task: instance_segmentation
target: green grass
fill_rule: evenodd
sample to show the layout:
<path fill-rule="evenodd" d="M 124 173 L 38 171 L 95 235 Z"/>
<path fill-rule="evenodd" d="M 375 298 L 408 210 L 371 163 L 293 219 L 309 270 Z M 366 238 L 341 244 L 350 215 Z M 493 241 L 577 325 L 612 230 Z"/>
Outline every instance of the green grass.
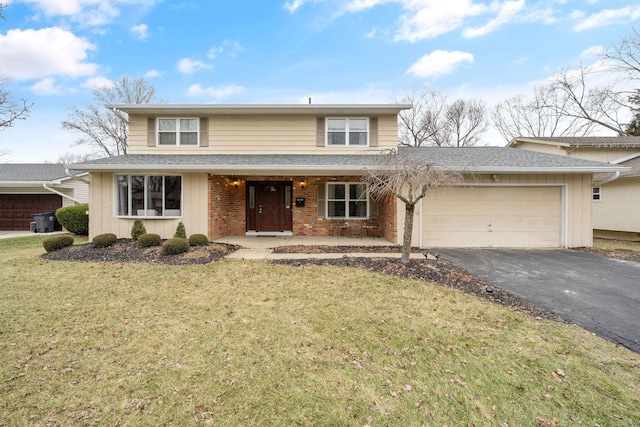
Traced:
<path fill-rule="evenodd" d="M 620 249 L 627 250 L 640 251 L 640 242 L 626 241 L 621 240 L 599 239 L 594 239 L 593 246 L 594 248 L 603 249 Z"/>
<path fill-rule="evenodd" d="M 546 420 L 552 425 L 638 425 L 640 418 L 640 356 L 603 340 L 575 326 L 537 320 L 444 287 L 348 268 L 275 266 L 262 261 L 223 261 L 204 266 L 176 266 L 55 262 L 39 259 L 43 251 L 40 238 L 0 240 L 0 414 L 0 425 L 119 425 L 123 426 L 192 425 L 327 425 L 338 426 L 489 425 L 536 426 Z"/>

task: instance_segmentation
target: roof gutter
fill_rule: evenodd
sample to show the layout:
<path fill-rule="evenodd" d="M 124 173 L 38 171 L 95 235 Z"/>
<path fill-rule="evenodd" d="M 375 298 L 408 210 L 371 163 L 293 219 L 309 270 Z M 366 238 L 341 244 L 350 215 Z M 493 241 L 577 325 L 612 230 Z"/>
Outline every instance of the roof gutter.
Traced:
<path fill-rule="evenodd" d="M 74 174 L 72 174 L 68 168 L 65 168 L 65 172 L 69 177 L 74 178 L 84 183 L 89 184 L 89 181 L 86 179 Z"/>
<path fill-rule="evenodd" d="M 80 168 L 86 171 L 116 172 L 121 171 L 180 171 L 216 173 L 221 172 L 225 173 L 256 172 L 267 170 L 283 172 L 306 171 L 331 172 L 338 173 L 360 171 L 367 168 L 372 169 L 380 169 L 378 165 L 347 165 L 341 166 L 327 165 L 212 165 L 176 164 L 150 164 L 146 165 L 132 164 L 126 164 L 110 165 L 100 164 L 98 165 L 85 165 Z M 458 165 L 454 166 L 442 166 L 440 168 L 459 172 L 480 173 L 598 173 L 617 172 L 630 168 L 616 165 L 597 167 L 584 166 L 572 167 L 559 167 L 555 168 L 543 167 L 510 167 L 482 166 L 478 167 Z"/>
<path fill-rule="evenodd" d="M 74 202 L 78 204 L 82 204 L 82 202 L 57 190 L 48 187 L 47 183 L 43 183 L 43 188 L 50 192 L 57 194 Z"/>
<path fill-rule="evenodd" d="M 613 181 L 619 178 L 620 174 L 620 171 L 616 171 L 613 176 L 604 180 L 596 182 L 593 183 L 593 186 L 600 186 Z"/>

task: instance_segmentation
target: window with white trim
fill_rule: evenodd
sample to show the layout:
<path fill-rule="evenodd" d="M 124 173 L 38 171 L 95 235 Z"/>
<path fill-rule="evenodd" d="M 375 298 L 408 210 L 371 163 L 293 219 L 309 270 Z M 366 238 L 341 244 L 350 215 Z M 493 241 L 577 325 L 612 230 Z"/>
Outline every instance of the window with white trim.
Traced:
<path fill-rule="evenodd" d="M 358 218 L 363 219 L 368 217 L 369 213 L 368 188 L 366 183 L 327 183 L 327 218 Z"/>
<path fill-rule="evenodd" d="M 182 213 L 182 176 L 144 175 L 116 175 L 116 216 L 123 217 L 180 217 Z"/>
<path fill-rule="evenodd" d="M 601 195 L 602 197 L 601 191 L 601 187 L 593 187 L 592 192 L 592 200 L 595 201 L 601 201 Z"/>
<path fill-rule="evenodd" d="M 326 118 L 326 146 L 367 146 L 369 143 L 369 118 Z"/>
<path fill-rule="evenodd" d="M 199 140 L 199 118 L 160 118 L 157 120 L 158 146 L 198 146 Z"/>

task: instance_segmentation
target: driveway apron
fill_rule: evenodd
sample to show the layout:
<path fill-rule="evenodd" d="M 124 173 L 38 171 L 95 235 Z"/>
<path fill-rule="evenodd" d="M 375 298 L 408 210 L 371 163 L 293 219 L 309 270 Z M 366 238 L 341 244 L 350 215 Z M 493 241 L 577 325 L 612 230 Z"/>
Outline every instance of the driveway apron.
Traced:
<path fill-rule="evenodd" d="M 640 263 L 616 260 L 582 252 L 561 250 L 472 249 L 440 249 L 440 258 L 454 263 L 498 285 L 502 288 L 524 297 L 535 304 L 557 314 L 567 321 L 576 324 L 613 342 L 640 353 Z"/>

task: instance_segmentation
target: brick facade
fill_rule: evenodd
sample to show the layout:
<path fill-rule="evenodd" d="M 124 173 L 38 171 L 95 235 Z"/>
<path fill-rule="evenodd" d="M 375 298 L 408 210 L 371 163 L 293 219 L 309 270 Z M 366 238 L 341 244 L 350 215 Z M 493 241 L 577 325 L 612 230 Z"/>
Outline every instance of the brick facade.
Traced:
<path fill-rule="evenodd" d="M 237 177 L 210 175 L 208 181 L 209 199 L 208 203 L 209 231 L 209 238 L 214 239 L 229 235 L 243 235 L 246 231 L 246 181 L 287 181 L 292 183 L 292 218 L 293 222 L 292 231 L 294 236 L 331 236 L 333 232 L 333 225 L 331 220 L 318 217 L 318 184 L 324 182 L 359 182 L 358 177 L 350 176 L 318 177 L 286 176 L 241 176 Z M 390 198 L 378 204 L 378 219 L 379 235 L 395 243 L 396 233 L 396 212 L 395 198 Z M 305 198 L 305 207 L 295 207 L 295 198 Z M 349 220 L 356 225 L 360 220 Z M 358 227 L 354 227 L 357 233 Z"/>

